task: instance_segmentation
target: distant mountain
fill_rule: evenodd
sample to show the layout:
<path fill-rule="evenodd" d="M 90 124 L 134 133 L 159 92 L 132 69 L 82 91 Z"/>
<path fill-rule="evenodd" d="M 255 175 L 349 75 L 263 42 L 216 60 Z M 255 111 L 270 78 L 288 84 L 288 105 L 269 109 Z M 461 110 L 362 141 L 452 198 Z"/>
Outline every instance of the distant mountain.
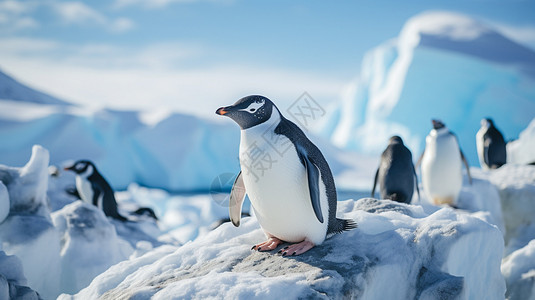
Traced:
<path fill-rule="evenodd" d="M 490 26 L 463 15 L 446 12 L 427 12 L 409 19 L 396 39 L 388 41 L 367 53 L 363 61 L 359 77 L 347 90 L 342 100 L 326 117 L 319 133 L 341 148 L 368 154 L 379 154 L 386 147 L 389 136 L 400 135 L 410 147 L 416 160 L 424 148 L 425 138 L 431 128 L 431 118 L 441 118 L 449 128 L 459 136 L 460 144 L 472 165 L 478 165 L 475 141 L 475 135 L 480 126 L 480 119 L 490 116 L 508 140 L 516 138 L 535 116 L 535 51 L 508 39 Z"/>
<path fill-rule="evenodd" d="M 65 105 L 72 105 L 65 101 L 46 94 L 38 91 L 27 86 L 19 82 L 13 78 L 8 75 L 4 73 L 0 69 L 0 99 L 5 100 L 10 100 L 28 102 L 42 104 Z"/>

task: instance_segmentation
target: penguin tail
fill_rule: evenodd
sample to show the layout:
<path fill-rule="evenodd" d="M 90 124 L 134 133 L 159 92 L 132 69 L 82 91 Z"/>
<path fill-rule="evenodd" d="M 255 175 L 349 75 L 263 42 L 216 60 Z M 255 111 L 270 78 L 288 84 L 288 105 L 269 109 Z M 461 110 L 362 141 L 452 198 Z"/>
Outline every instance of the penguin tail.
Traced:
<path fill-rule="evenodd" d="M 332 226 L 335 228 L 329 228 L 327 233 L 329 237 L 330 236 L 354 229 L 358 227 L 357 223 L 353 220 L 347 219 L 340 219 L 336 218 L 335 226 Z"/>

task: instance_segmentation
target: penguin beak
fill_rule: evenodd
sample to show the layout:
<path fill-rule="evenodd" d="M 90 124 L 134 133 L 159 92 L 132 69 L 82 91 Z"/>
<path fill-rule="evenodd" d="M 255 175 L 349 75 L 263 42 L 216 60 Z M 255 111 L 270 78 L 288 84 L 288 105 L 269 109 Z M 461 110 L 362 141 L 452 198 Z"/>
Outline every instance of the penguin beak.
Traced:
<path fill-rule="evenodd" d="M 68 167 L 64 167 L 65 172 L 66 171 L 70 171 L 73 170 L 74 166 L 75 165 Z"/>
<path fill-rule="evenodd" d="M 216 114 L 220 115 L 224 115 L 228 113 L 231 108 L 232 107 L 222 107 L 218 109 L 217 108 Z"/>

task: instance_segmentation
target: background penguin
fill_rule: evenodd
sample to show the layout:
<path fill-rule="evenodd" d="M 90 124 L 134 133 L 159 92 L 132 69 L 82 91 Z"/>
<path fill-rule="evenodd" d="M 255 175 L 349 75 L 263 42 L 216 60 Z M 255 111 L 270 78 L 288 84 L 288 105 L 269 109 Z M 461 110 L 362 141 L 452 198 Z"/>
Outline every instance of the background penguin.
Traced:
<path fill-rule="evenodd" d="M 410 151 L 404 144 L 402 140 L 399 136 L 392 136 L 390 140 L 389 144 L 381 156 L 381 160 L 380 165 L 376 172 L 371 195 L 373 198 L 377 183 L 379 181 L 381 198 L 404 203 L 410 203 L 412 198 L 415 185 L 419 196 L 418 184 L 415 170 L 412 159 L 412 155 Z"/>
<path fill-rule="evenodd" d="M 298 255 L 323 242 L 328 235 L 342 232 L 357 227 L 353 221 L 336 218 L 337 201 L 334 180 L 328 164 L 320 151 L 295 124 L 283 117 L 277 107 L 268 99 L 262 96 L 248 96 L 237 101 L 234 105 L 220 108 L 215 113 L 232 118 L 241 127 L 240 158 L 241 171 L 236 179 L 231 192 L 229 210 L 231 222 L 238 227 L 240 223 L 241 209 L 246 192 L 248 194 L 255 214 L 268 240 L 251 248 L 260 251 L 274 250 L 283 242 L 295 243 L 279 251 L 282 255 Z"/>
<path fill-rule="evenodd" d="M 104 211 L 105 215 L 121 221 L 126 221 L 127 219 L 119 214 L 117 208 L 117 203 L 112 188 L 104 178 L 98 171 L 93 163 L 87 160 L 79 160 L 69 167 L 66 167 L 65 170 L 69 170 L 76 173 L 76 188 L 81 199 L 98 207 Z"/>
<path fill-rule="evenodd" d="M 493 120 L 489 118 L 481 119 L 481 127 L 476 136 L 476 142 L 478 155 L 481 167 L 486 170 L 491 169 L 497 169 L 506 163 L 506 144 L 502 134 L 494 125 Z"/>
<path fill-rule="evenodd" d="M 462 186 L 462 168 L 461 164 L 464 163 L 467 170 L 470 183 L 472 182 L 468 164 L 459 146 L 457 138 L 440 120 L 432 120 L 433 127 L 426 139 L 426 145 L 423 153 L 417 165 L 421 162 L 421 169 L 422 183 L 429 200 L 436 205 L 447 204 L 455 206 L 460 191 Z"/>

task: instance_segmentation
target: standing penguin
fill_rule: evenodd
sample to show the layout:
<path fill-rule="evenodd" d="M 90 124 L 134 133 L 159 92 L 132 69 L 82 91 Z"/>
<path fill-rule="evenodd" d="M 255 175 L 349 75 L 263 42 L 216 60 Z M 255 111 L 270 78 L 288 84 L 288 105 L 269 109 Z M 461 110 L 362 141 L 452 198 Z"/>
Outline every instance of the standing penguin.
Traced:
<path fill-rule="evenodd" d="M 215 113 L 229 117 L 241 127 L 241 138 L 239 155 L 241 170 L 234 183 L 231 193 L 229 211 L 231 222 L 238 227 L 240 223 L 241 209 L 246 192 L 248 194 L 255 214 L 268 240 L 252 247 L 259 251 L 267 251 L 275 249 L 283 242 L 295 243 L 279 251 L 283 256 L 301 254 L 322 243 L 328 235 L 339 233 L 357 227 L 353 221 L 336 218 L 337 196 L 333 177 L 327 162 L 320 151 L 295 124 L 283 117 L 277 107 L 268 99 L 262 96 L 253 95 L 241 99 L 231 106 L 219 108 Z"/>
<path fill-rule="evenodd" d="M 117 208 L 117 203 L 112 188 L 104 178 L 98 171 L 93 163 L 87 160 L 79 160 L 69 167 L 66 167 L 65 170 L 76 172 L 76 189 L 82 200 L 86 202 L 94 205 L 103 210 L 105 215 L 121 221 L 126 221 L 127 219 L 119 214 Z"/>
<path fill-rule="evenodd" d="M 489 118 L 481 119 L 481 127 L 476 136 L 476 142 L 478 155 L 481 167 L 486 170 L 491 169 L 497 169 L 506 163 L 506 144 L 502 134 L 494 125 L 493 120 Z"/>
<path fill-rule="evenodd" d="M 419 160 L 421 163 L 421 169 L 422 183 L 429 200 L 436 205 L 446 204 L 455 206 L 459 194 L 462 186 L 462 162 L 466 167 L 470 183 L 472 182 L 467 161 L 458 143 L 457 137 L 439 120 L 432 120 L 433 127 L 426 139 L 426 144 L 424 152 Z"/>
<path fill-rule="evenodd" d="M 412 155 L 410 151 L 404 144 L 402 139 L 398 136 L 391 136 L 389 144 L 381 156 L 381 160 L 380 165 L 376 172 L 373 186 L 371 196 L 374 197 L 377 182 L 379 181 L 381 198 L 404 203 L 410 203 L 412 198 L 415 185 L 419 196 L 418 184 L 415 170 L 412 159 Z"/>

